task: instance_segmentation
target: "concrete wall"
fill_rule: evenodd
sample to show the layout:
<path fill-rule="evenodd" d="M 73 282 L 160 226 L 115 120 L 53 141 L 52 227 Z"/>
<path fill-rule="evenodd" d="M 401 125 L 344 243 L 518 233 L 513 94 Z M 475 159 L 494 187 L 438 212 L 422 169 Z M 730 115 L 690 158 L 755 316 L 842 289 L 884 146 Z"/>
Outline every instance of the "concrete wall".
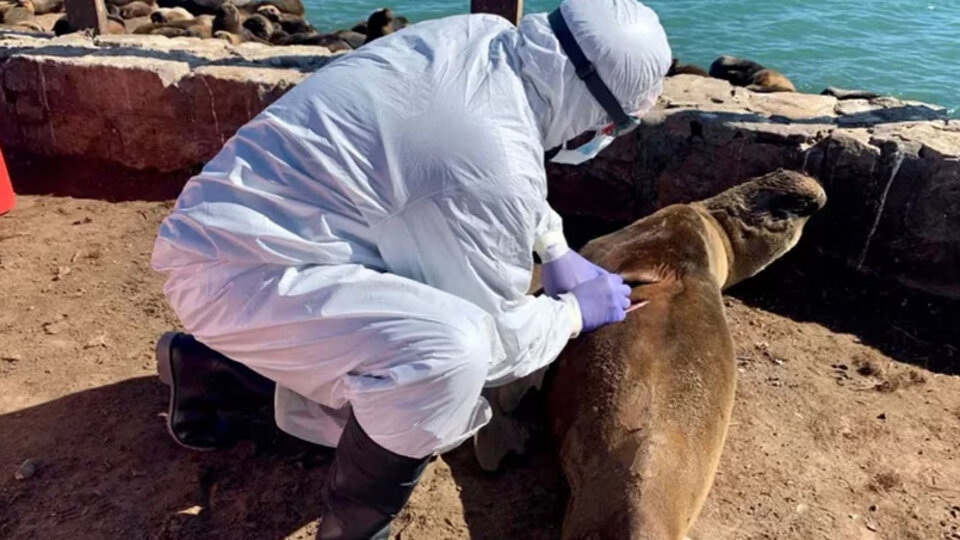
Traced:
<path fill-rule="evenodd" d="M 797 94 L 756 94 L 713 79 L 684 76 L 668 79 L 660 108 L 647 117 L 635 136 L 619 140 L 591 163 L 577 167 L 550 167 L 551 200 L 564 215 L 612 225 L 624 224 L 666 204 L 706 197 L 743 180 L 781 167 L 805 171 L 821 180 L 830 198 L 827 209 L 813 221 L 805 239 L 826 256 L 934 293 L 960 298 L 960 124 L 945 119 L 941 107 L 889 99 L 839 101 L 832 97 Z M 70 36 L 50 39 L 0 36 L 0 142 L 5 151 L 16 150 L 37 155 L 93 159 L 133 169 L 177 173 L 194 169 L 213 156 L 235 130 L 299 81 L 334 58 L 326 49 L 315 47 L 274 48 L 251 44 L 235 47 L 217 41 L 138 36 L 90 38 Z"/>

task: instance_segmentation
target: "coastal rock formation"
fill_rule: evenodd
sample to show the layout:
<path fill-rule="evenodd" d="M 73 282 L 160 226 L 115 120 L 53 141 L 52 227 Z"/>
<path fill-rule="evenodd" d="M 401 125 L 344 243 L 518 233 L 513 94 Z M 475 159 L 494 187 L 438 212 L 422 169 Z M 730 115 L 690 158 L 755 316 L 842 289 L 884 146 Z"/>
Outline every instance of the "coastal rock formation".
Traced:
<path fill-rule="evenodd" d="M 549 166 L 551 200 L 568 221 L 568 235 L 582 242 L 599 232 L 613 230 L 670 203 L 697 200 L 728 188 L 735 179 L 755 177 L 782 168 L 806 172 L 822 182 L 832 203 L 805 234 L 823 255 L 934 293 L 960 298 L 960 123 L 946 118 L 946 110 L 933 105 L 890 98 L 850 99 L 795 93 L 759 94 L 714 78 L 680 75 L 666 79 L 664 96 L 633 136 L 619 139 L 594 160 L 578 167 Z M 4 150 L 49 156 L 82 157 L 125 167 L 186 174 L 212 157 L 236 129 L 309 74 L 337 56 L 318 46 L 272 47 L 248 42 L 235 46 L 224 41 L 150 36 L 104 36 L 93 39 L 76 34 L 53 39 L 6 35 L 0 42 L 0 143 Z"/>

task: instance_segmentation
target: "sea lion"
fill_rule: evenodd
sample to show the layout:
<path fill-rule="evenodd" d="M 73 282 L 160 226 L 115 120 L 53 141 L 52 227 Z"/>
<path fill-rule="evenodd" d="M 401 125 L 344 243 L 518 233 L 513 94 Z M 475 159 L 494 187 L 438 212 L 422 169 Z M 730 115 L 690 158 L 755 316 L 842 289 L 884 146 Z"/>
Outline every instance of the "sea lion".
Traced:
<path fill-rule="evenodd" d="M 746 86 L 747 89 L 756 92 L 768 93 L 781 92 L 796 92 L 796 89 L 791 81 L 785 76 L 778 72 L 768 69 L 764 69 L 754 74 L 750 84 Z"/>
<path fill-rule="evenodd" d="M 673 57 L 671 65 L 667 73 L 667 77 L 683 74 L 688 74 L 706 77 L 710 76 L 707 71 L 693 64 L 683 64 L 679 63 L 678 59 L 674 58 Z"/>
<path fill-rule="evenodd" d="M 317 31 L 306 20 L 299 16 L 283 13 L 275 6 L 271 5 L 259 7 L 256 13 L 267 17 L 274 25 L 276 31 L 282 30 L 285 34 L 296 34 L 313 32 Z"/>
<path fill-rule="evenodd" d="M 382 8 L 372 12 L 367 19 L 366 30 L 366 35 L 364 43 L 368 43 L 379 38 L 389 34 L 394 31 L 393 25 L 394 19 L 392 12 L 389 8 Z"/>
<path fill-rule="evenodd" d="M 351 31 L 338 30 L 333 35 L 337 38 L 348 44 L 351 49 L 357 49 L 365 43 L 367 39 L 367 34 L 361 34 Z"/>
<path fill-rule="evenodd" d="M 254 36 L 265 41 L 269 41 L 274 32 L 274 24 L 266 17 L 259 14 L 254 14 L 247 17 L 243 23 L 243 27 L 249 31 Z"/>
<path fill-rule="evenodd" d="M 33 0 L 18 0 L 15 6 L 8 9 L 4 14 L 3 23 L 11 26 L 33 20 L 35 16 L 35 5 Z"/>
<path fill-rule="evenodd" d="M 745 86 L 752 83 L 753 75 L 766 68 L 762 65 L 752 61 L 731 56 L 725 55 L 715 60 L 711 65 L 709 71 L 709 76 L 715 78 L 725 80 L 736 86 Z"/>
<path fill-rule="evenodd" d="M 695 520 L 710 488 L 722 450 L 733 405 L 736 371 L 733 343 L 725 321 L 721 290 L 758 273 L 796 244 L 809 217 L 825 205 L 826 197 L 818 182 L 802 174 L 781 170 L 745 183 L 699 203 L 669 206 L 623 229 L 590 242 L 582 251 L 585 257 L 621 275 L 634 288 L 630 299 L 642 305 L 621 324 L 608 326 L 571 343 L 558 360 L 547 400 L 552 432 L 558 442 L 561 464 L 571 489 L 563 527 L 563 538 L 632 539 L 681 539 Z"/>
<path fill-rule="evenodd" d="M 710 488 L 722 448 L 733 403 L 736 373 L 732 341 L 723 314 L 721 290 L 755 274 L 796 245 L 807 219 L 827 202 L 819 183 L 805 175 L 781 170 L 742 184 L 702 202 L 667 207 L 612 234 L 593 240 L 581 251 L 584 257 L 623 276 L 633 289 L 631 299 L 640 306 L 624 323 L 609 326 L 571 342 L 545 376 L 550 429 L 558 445 L 563 470 L 571 489 L 563 529 L 563 539 L 680 539 L 692 524 Z M 523 453 L 530 426 L 511 414 L 529 388 L 542 386 L 546 369 L 509 385 L 484 391 L 495 413 L 491 422 L 474 437 L 474 450 L 483 469 L 495 470 L 508 450 Z M 535 271 L 533 289 L 538 288 L 539 277 Z"/>
<path fill-rule="evenodd" d="M 119 8 L 117 15 L 126 20 L 140 17 L 149 16 L 159 8 L 154 4 L 137 0 Z"/>
<path fill-rule="evenodd" d="M 709 70 L 709 76 L 725 80 L 736 86 L 744 87 L 756 92 L 796 92 L 795 87 L 789 79 L 778 72 L 766 68 L 760 64 L 752 61 L 724 55 L 714 61 Z"/>
<path fill-rule="evenodd" d="M 34 19 L 34 20 L 25 21 L 17 23 L 13 25 L 3 25 L 13 30 L 28 32 L 38 33 L 42 33 L 46 31 L 43 27 L 38 21 Z"/>
<path fill-rule="evenodd" d="M 186 37 L 209 38 L 213 36 L 213 25 L 214 17 L 210 15 L 201 15 L 192 19 L 186 20 L 176 20 L 165 23 L 151 23 L 140 26 L 133 31 L 134 34 L 139 34 L 160 35 L 168 37 Z"/>
<path fill-rule="evenodd" d="M 238 45 L 243 42 L 242 38 L 236 34 L 223 30 L 219 30 L 213 33 L 214 38 L 223 40 L 228 42 L 234 45 Z"/>
<path fill-rule="evenodd" d="M 240 37 L 244 31 L 242 24 L 243 20 L 243 16 L 238 7 L 230 3 L 224 3 L 217 11 L 213 23 L 213 32 L 225 31 Z"/>
<path fill-rule="evenodd" d="M 122 18 L 116 16 L 108 15 L 106 18 L 106 27 L 102 34 L 109 35 L 122 35 L 128 33 L 125 22 Z"/>
<path fill-rule="evenodd" d="M 821 92 L 821 95 L 833 96 L 839 100 L 858 99 L 874 99 L 880 97 L 880 95 L 873 92 L 861 90 L 851 90 L 834 87 L 828 87 Z"/>
<path fill-rule="evenodd" d="M 164 8 L 160 7 L 153 11 L 150 15 L 151 21 L 155 24 L 164 24 L 178 21 L 191 20 L 195 18 L 193 14 L 187 10 L 181 7 L 171 8 Z"/>
<path fill-rule="evenodd" d="M 64 0 L 32 0 L 34 5 L 34 12 L 37 16 L 46 14 L 63 12 L 64 8 Z"/>

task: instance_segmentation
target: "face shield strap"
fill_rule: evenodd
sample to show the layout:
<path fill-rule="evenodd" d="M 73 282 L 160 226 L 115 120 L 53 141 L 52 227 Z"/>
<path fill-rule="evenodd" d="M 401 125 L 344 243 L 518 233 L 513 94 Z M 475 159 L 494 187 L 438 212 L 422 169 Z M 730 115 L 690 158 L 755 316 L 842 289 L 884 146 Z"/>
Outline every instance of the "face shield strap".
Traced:
<path fill-rule="evenodd" d="M 558 8 L 548 15 L 548 21 L 564 52 L 575 67 L 577 76 L 584 82 L 592 95 L 612 119 L 614 124 L 614 135 L 621 135 L 629 132 L 636 128 L 639 122 L 625 112 L 618 101 L 596 71 L 595 67 L 585 55 L 577 43 L 561 13 L 560 9 Z"/>

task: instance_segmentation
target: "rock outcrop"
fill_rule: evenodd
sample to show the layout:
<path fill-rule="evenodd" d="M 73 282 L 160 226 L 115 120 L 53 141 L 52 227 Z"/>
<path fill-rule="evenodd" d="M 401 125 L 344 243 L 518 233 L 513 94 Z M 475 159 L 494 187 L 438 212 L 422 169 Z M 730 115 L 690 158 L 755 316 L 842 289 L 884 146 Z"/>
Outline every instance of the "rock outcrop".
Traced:
<path fill-rule="evenodd" d="M 93 39 L 77 34 L 51 39 L 9 35 L 0 40 L 0 84 L 4 93 L 0 105 L 0 129 L 4 149 L 18 149 L 45 156 L 77 156 L 102 160 L 135 169 L 181 171 L 209 160 L 238 128 L 305 77 L 335 57 L 324 47 L 306 46 L 273 47 L 250 43 L 234 46 L 222 41 L 154 36 L 104 36 Z"/>
<path fill-rule="evenodd" d="M 946 111 L 937 106 L 888 98 L 839 101 L 836 97 L 799 94 L 757 94 L 715 79 L 684 75 L 667 79 L 659 108 L 646 117 L 635 138 L 618 140 L 590 163 L 576 167 L 550 166 L 551 198 L 558 211 L 574 221 L 611 229 L 665 205 L 705 198 L 746 179 L 780 168 L 803 171 L 819 179 L 828 193 L 829 203 L 806 230 L 804 244 L 815 246 L 818 252 L 860 270 L 869 271 L 936 294 L 960 298 L 960 121 L 946 119 Z"/>
<path fill-rule="evenodd" d="M 885 98 L 839 100 L 832 96 L 792 93 L 758 94 L 717 79 L 682 75 L 667 79 L 661 105 L 647 116 L 634 136 L 618 140 L 593 161 L 579 167 L 549 166 L 551 200 L 571 224 L 590 224 L 589 232 L 620 226 L 667 204 L 705 198 L 744 180 L 781 168 L 803 171 L 821 180 L 830 201 L 806 231 L 804 243 L 845 264 L 939 294 L 960 299 L 960 122 L 947 119 L 945 110 L 929 104 Z M 105 36 L 92 39 L 77 35 L 47 39 L 0 34 L 0 142 L 5 152 L 15 150 L 42 156 L 83 157 L 129 168 L 183 174 L 210 159 L 235 130 L 308 75 L 336 57 L 323 47 L 295 46 L 276 48 L 249 43 L 235 46 L 215 40 L 145 36 Z"/>

